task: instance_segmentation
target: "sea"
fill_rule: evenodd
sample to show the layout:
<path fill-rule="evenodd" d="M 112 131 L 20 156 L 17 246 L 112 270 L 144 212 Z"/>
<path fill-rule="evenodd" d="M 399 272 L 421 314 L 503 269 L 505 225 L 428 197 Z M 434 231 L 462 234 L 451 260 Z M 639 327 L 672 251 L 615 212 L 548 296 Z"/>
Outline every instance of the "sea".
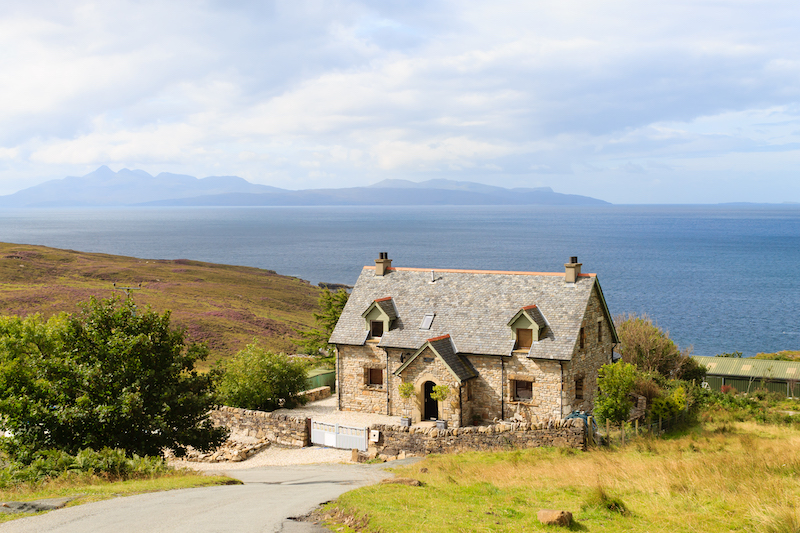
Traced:
<path fill-rule="evenodd" d="M 542 206 L 243 207 L 8 209 L 0 210 L 0 241 L 155 259 L 188 259 L 263 268 L 310 281 L 353 285 L 364 265 L 373 265 L 380 252 L 388 252 L 394 266 L 560 272 L 572 256 L 577 256 L 584 272 L 597 273 L 612 315 L 647 314 L 683 348 L 691 348 L 695 356 L 740 351 L 746 356 L 800 347 L 800 205 L 627 206 L 617 205 L 594 207 Z"/>

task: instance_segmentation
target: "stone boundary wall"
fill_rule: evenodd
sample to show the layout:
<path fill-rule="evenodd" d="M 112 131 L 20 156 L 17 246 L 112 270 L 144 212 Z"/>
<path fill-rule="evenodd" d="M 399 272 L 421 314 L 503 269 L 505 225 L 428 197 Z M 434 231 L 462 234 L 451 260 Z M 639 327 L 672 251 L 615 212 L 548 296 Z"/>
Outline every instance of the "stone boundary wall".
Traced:
<path fill-rule="evenodd" d="M 383 425 L 372 425 L 371 429 L 380 431 L 378 443 L 371 442 L 366 458 L 371 459 L 377 457 L 384 459 L 390 459 L 407 455 L 423 455 L 431 453 L 450 453 L 474 450 L 487 451 L 514 448 L 551 447 L 568 447 L 582 450 L 586 450 L 587 434 L 585 422 L 581 419 L 555 420 L 538 423 L 500 423 L 488 426 L 471 426 L 442 430 L 436 428 L 410 427 Z"/>
<path fill-rule="evenodd" d="M 225 406 L 223 406 L 210 412 L 210 418 L 215 426 L 223 426 L 229 428 L 232 436 L 240 435 L 264 440 L 281 445 L 293 447 L 305 447 L 310 445 L 310 419 L 303 417 L 296 417 L 260 411 L 250 410 Z"/>
<path fill-rule="evenodd" d="M 302 392 L 300 395 L 308 397 L 308 402 L 313 402 L 325 399 L 331 396 L 331 390 L 330 386 L 322 386 Z"/>

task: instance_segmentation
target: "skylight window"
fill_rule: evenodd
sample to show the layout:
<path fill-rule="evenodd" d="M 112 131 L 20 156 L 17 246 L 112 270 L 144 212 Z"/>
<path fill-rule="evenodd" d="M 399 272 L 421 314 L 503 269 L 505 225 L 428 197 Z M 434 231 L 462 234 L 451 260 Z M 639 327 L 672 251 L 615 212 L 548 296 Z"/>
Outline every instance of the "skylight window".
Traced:
<path fill-rule="evenodd" d="M 423 319 L 419 329 L 422 330 L 430 330 L 435 314 L 426 314 Z"/>

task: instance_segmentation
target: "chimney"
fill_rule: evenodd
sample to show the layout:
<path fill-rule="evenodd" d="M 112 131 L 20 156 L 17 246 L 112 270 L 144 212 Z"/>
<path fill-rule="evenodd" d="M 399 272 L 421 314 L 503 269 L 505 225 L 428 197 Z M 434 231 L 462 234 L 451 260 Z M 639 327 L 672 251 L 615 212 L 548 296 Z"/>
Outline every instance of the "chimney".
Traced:
<path fill-rule="evenodd" d="M 569 263 L 565 264 L 565 282 L 570 284 L 574 284 L 578 279 L 581 272 L 581 268 L 582 264 L 578 262 L 577 256 L 572 256 Z"/>
<path fill-rule="evenodd" d="M 384 276 L 388 270 L 391 266 L 392 260 L 388 258 L 388 252 L 381 252 L 379 254 L 380 258 L 375 260 L 376 265 L 375 270 L 375 276 Z"/>

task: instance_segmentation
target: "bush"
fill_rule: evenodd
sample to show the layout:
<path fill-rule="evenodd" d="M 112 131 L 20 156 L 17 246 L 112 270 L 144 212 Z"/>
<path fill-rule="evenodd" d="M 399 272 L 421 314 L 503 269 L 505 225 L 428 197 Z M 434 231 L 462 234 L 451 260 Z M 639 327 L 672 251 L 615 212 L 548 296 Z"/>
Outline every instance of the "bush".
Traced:
<path fill-rule="evenodd" d="M 100 477 L 109 481 L 146 478 L 172 471 L 162 457 L 140 456 L 136 455 L 128 456 L 125 450 L 108 448 L 97 451 L 87 448 L 73 455 L 60 450 L 42 450 L 28 455 L 24 461 L 15 461 L 8 464 L 0 471 L 0 488 L 7 488 L 22 483 L 38 483 L 46 480 L 69 475 Z"/>
<path fill-rule="evenodd" d="M 633 314 L 616 317 L 615 324 L 620 341 L 619 350 L 623 361 L 634 365 L 642 372 L 656 372 L 669 379 L 702 380 L 706 372 L 705 368 L 690 357 L 690 349 L 681 351 L 678 347 L 669 337 L 669 333 L 656 326 L 647 315 L 638 316 Z"/>
<path fill-rule="evenodd" d="M 283 407 L 291 408 L 306 403 L 306 396 L 299 395 L 306 389 L 307 371 L 307 362 L 293 359 L 283 354 L 276 354 L 265 350 L 256 343 L 252 343 L 222 365 L 217 371 L 217 389 L 220 401 L 226 405 L 248 409 L 270 411 Z"/>
<path fill-rule="evenodd" d="M 3 428 L 14 436 L 4 439 L 3 446 L 12 458 L 28 456 L 42 450 L 58 449 L 73 454 L 82 449 L 121 448 L 132 454 L 156 456 L 165 448 L 173 448 L 178 455 L 189 445 L 202 450 L 213 449 L 225 439 L 227 430 L 213 427 L 207 416 L 214 399 L 209 376 L 196 374 L 194 364 L 207 356 L 207 349 L 199 344 L 186 345 L 183 331 L 170 329 L 169 312 L 159 315 L 147 309 L 139 309 L 130 298 L 122 302 L 119 298 L 99 300 L 92 298 L 79 314 L 61 316 L 44 323 L 38 318 L 3 317 L 0 321 L 0 418 Z"/>
<path fill-rule="evenodd" d="M 615 423 L 627 422 L 633 404 L 630 395 L 634 388 L 637 377 L 636 367 L 631 364 L 622 362 L 603 365 L 599 370 L 598 377 L 598 386 L 601 392 L 595 402 L 594 413 L 599 421 L 609 420 Z"/>

